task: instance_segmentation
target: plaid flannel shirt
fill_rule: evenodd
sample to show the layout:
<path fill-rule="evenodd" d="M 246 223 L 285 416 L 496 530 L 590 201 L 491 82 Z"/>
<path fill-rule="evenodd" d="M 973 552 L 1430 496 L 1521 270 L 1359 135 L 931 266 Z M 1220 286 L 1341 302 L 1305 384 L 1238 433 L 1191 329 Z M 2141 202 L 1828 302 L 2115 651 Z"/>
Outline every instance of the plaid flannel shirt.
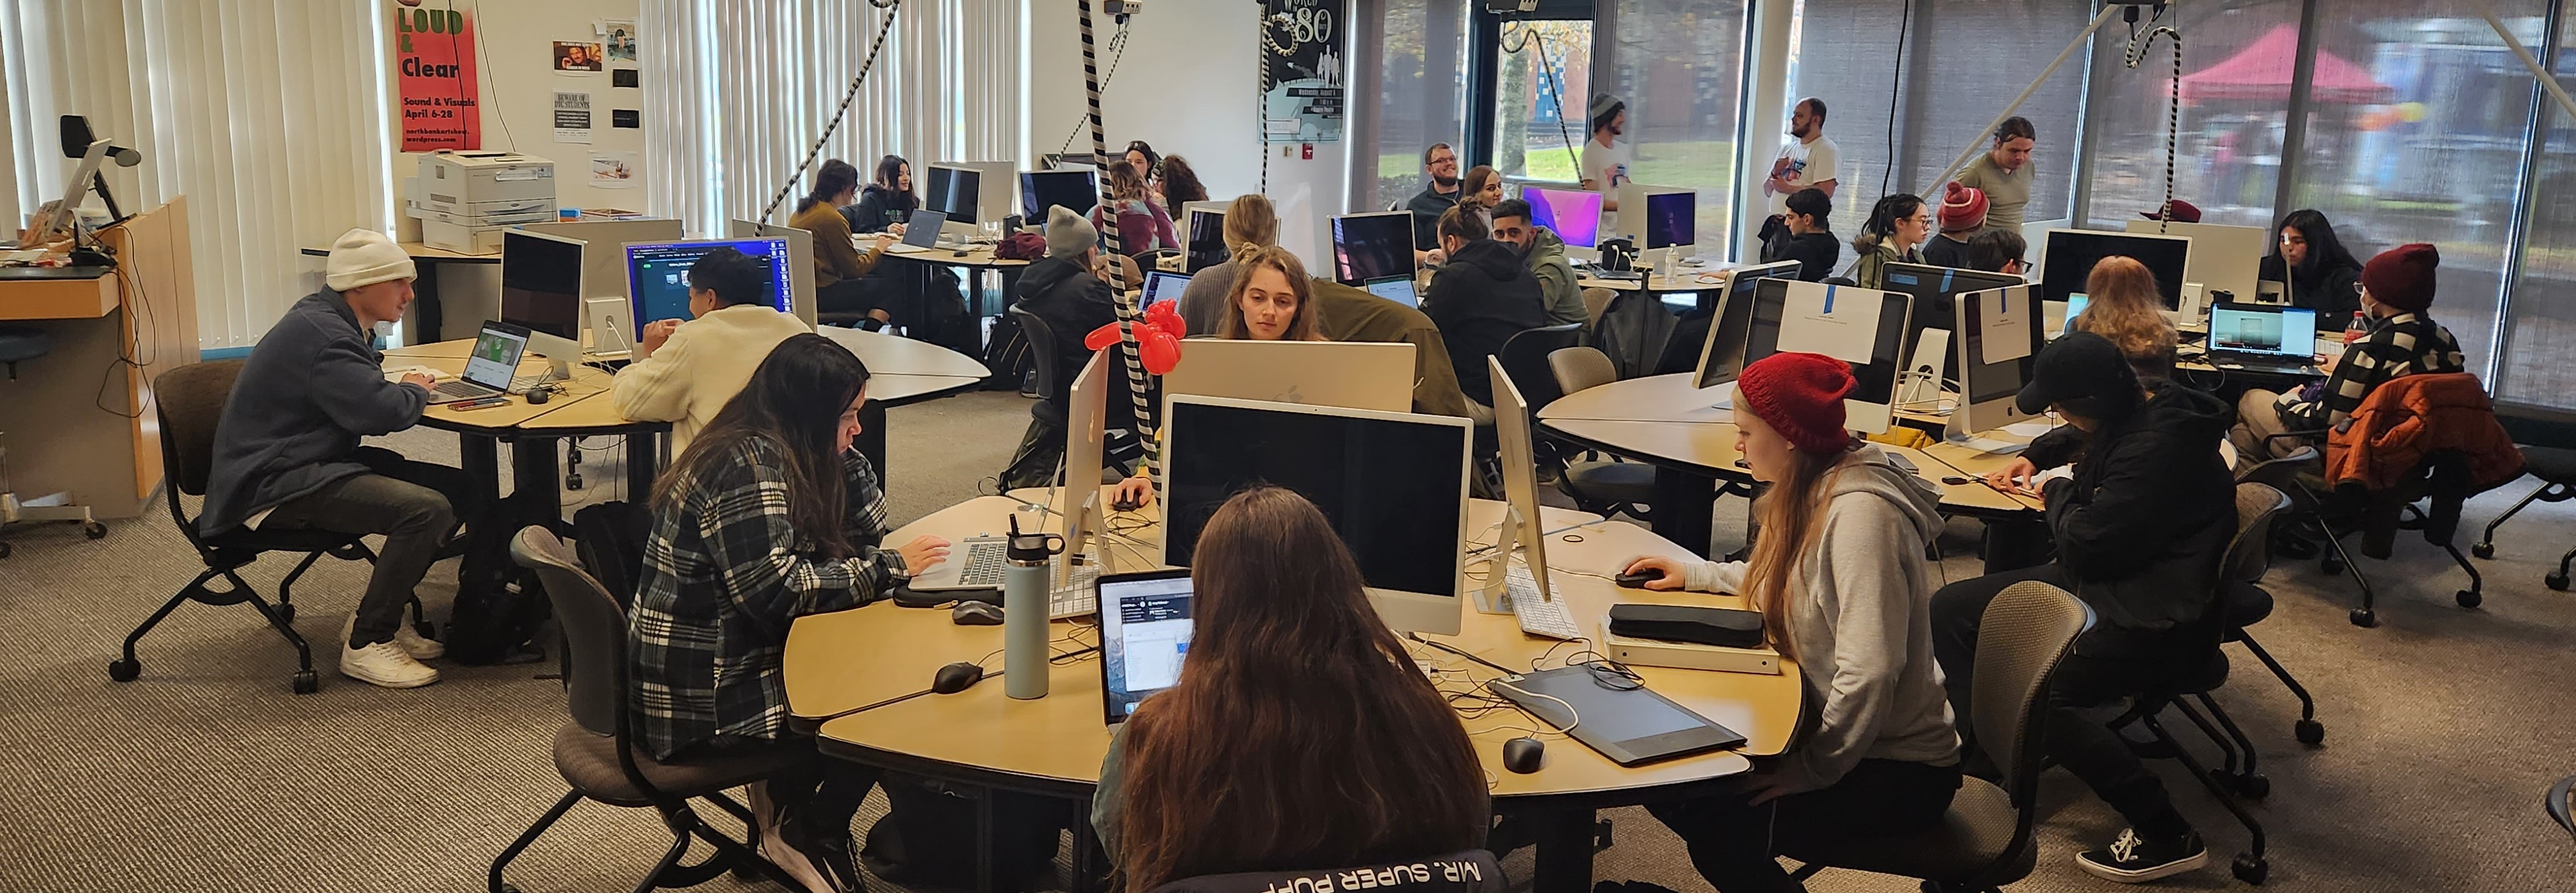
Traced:
<path fill-rule="evenodd" d="M 2461 349 L 2450 332 L 2428 317 L 2411 311 L 2377 321 L 2360 340 L 2348 346 L 2315 400 L 2301 400 L 2296 393 L 2285 396 L 2275 405 L 2284 425 L 2291 430 L 2327 429 L 2340 424 L 2354 413 L 2372 390 L 2390 379 L 2410 375 L 2461 372 L 2465 367 Z"/>
<path fill-rule="evenodd" d="M 660 760 L 701 744 L 779 738 L 788 715 L 781 666 L 789 625 L 798 616 L 849 609 L 873 602 L 906 576 L 899 554 L 878 547 L 888 528 L 883 495 L 872 466 L 854 450 L 843 454 L 847 515 L 843 525 L 856 557 L 825 560 L 789 526 L 784 449 L 765 438 L 745 438 L 712 474 L 682 484 L 670 507 L 658 510 L 643 558 L 643 578 L 629 617 L 631 696 L 637 733 L 646 750 Z"/>

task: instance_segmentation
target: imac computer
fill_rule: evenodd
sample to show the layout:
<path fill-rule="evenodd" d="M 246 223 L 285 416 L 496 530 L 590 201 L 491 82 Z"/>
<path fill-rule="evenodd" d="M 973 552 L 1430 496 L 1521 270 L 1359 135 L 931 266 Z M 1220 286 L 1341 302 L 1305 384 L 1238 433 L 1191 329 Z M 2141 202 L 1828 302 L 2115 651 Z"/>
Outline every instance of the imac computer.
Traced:
<path fill-rule="evenodd" d="M 1504 369 L 1498 357 L 1487 356 L 1487 367 L 1495 403 L 1495 421 L 1500 467 L 1506 498 L 1504 517 L 1498 531 L 1485 583 L 1474 601 L 1480 613 L 1515 613 L 1525 633 L 1570 640 L 1582 637 L 1582 628 L 1567 616 L 1563 598 L 1552 588 L 1545 553 L 1545 530 L 1540 511 L 1530 407 Z M 1515 550 L 1521 555 L 1521 567 L 1513 568 L 1511 560 Z M 1508 607 L 1496 595 L 1511 593 Z"/>
<path fill-rule="evenodd" d="M 730 247 L 754 258 L 768 261 L 768 305 L 782 312 L 795 313 L 790 266 L 793 261 L 786 238 L 629 243 L 623 247 L 630 302 L 630 320 L 639 332 L 642 326 L 665 319 L 689 319 L 688 304 L 688 272 L 700 257 L 717 247 Z"/>
<path fill-rule="evenodd" d="M 2188 322 L 2183 298 L 2192 240 L 2184 236 L 2148 235 L 2069 229 L 2050 229 L 2046 233 L 2040 271 L 2041 297 L 2044 301 L 2066 301 L 2071 294 L 2088 292 L 2087 281 L 2096 262 L 2111 256 L 2128 256 L 2142 263 L 2155 279 L 2164 311 L 2176 323 Z"/>
<path fill-rule="evenodd" d="M 1630 204 L 1624 195 L 1621 203 L 1623 227 L 1636 235 L 1640 265 L 1648 269 L 1663 269 L 1668 262 L 1695 256 L 1696 192 L 1691 190 L 1648 186 L 1634 186 L 1626 188 L 1634 193 L 1636 204 Z"/>
<path fill-rule="evenodd" d="M 1907 294 L 1781 279 L 1758 280 L 1745 352 L 1747 365 L 1779 352 L 1813 352 L 1850 363 L 1856 386 L 1846 398 L 1847 429 L 1867 434 L 1884 433 L 1893 422 L 1893 406 L 1911 300 Z"/>
<path fill-rule="evenodd" d="M 2037 353 L 2043 344 L 2044 312 L 2036 302 L 2037 290 L 2030 285 L 2014 285 L 1995 289 L 1965 292 L 1953 297 L 1952 331 L 1958 333 L 1956 358 L 1952 366 L 1960 383 L 1958 408 L 1950 414 L 1949 433 L 1959 436 L 1972 436 L 2026 420 L 2016 404 L 2019 392 L 2033 377 Z"/>
<path fill-rule="evenodd" d="M 1905 336 L 1908 380 L 1900 385 L 1918 385 L 1901 399 L 1913 405 L 1935 398 L 1940 380 L 1956 378 L 1957 329 L 1953 326 L 1953 297 L 1964 292 L 1994 289 L 2027 284 L 2022 276 L 1919 264 L 1891 263 L 1885 268 L 1884 289 L 1909 295 L 1913 299 Z"/>
<path fill-rule="evenodd" d="M 529 330 L 528 349 L 550 360 L 556 378 L 570 378 L 572 365 L 582 354 L 581 341 L 586 243 L 582 240 L 512 229 L 503 232 L 498 319 Z"/>
<path fill-rule="evenodd" d="M 816 267 L 813 258 L 813 236 L 810 232 L 790 226 L 736 219 L 729 221 L 727 235 L 734 239 L 787 239 L 789 251 L 788 278 L 792 295 L 793 313 L 810 328 L 816 324 L 817 309 L 813 294 Z"/>
<path fill-rule="evenodd" d="M 1196 337 L 1182 342 L 1180 361 L 1162 379 L 1165 396 L 1194 395 L 1400 413 L 1410 411 L 1417 348 L 1410 343 L 1257 341 Z"/>
<path fill-rule="evenodd" d="M 1048 219 L 1050 207 L 1061 206 L 1076 214 L 1087 218 L 1097 205 L 1100 195 L 1095 171 L 1087 168 L 1020 172 L 1020 214 L 1028 225 L 1042 225 Z"/>
<path fill-rule="evenodd" d="M 2129 220 L 2126 232 L 2138 235 L 2164 235 L 2190 238 L 2191 244 L 2183 281 L 2200 283 L 2211 305 L 2228 300 L 2250 304 L 2258 299 L 2261 261 L 2271 246 L 2270 232 L 2264 228 L 2213 224 L 2172 222 L 2162 224 L 2154 220 Z M 2230 297 L 2222 298 L 2215 293 L 2225 291 Z"/>
<path fill-rule="evenodd" d="M 1221 264 L 1230 259 L 1231 253 L 1222 236 L 1226 210 L 1231 203 L 1209 202 L 1188 202 L 1183 207 L 1185 217 L 1186 259 L 1185 272 L 1195 274 L 1206 267 Z"/>
<path fill-rule="evenodd" d="M 1419 304 L 1413 288 L 1415 268 L 1412 213 L 1402 211 L 1335 216 L 1331 222 L 1336 282 L 1364 288 L 1374 294 L 1412 306 Z"/>
<path fill-rule="evenodd" d="M 1392 629 L 1454 636 L 1461 629 L 1468 476 L 1473 423 L 1467 419 L 1180 395 L 1169 398 L 1163 512 L 1163 564 L 1186 567 L 1209 518 L 1232 496 L 1256 484 L 1285 487 L 1315 503 L 1358 561 L 1369 599 Z"/>
<path fill-rule="evenodd" d="M 33 221 L 26 240 L 20 246 L 30 248 L 50 240 L 54 231 L 59 230 L 74 238 L 78 237 L 78 209 L 87 193 L 91 190 L 112 147 L 112 140 L 98 139 L 87 146 L 66 185 L 64 194 L 54 209 Z"/>
<path fill-rule="evenodd" d="M 983 224 L 999 225 L 1019 209 L 1009 186 L 1017 166 L 1006 162 L 941 162 L 928 165 L 923 183 L 922 208 L 945 214 L 943 227 L 947 235 L 960 242 L 974 238 Z"/>
<path fill-rule="evenodd" d="M 1565 244 L 1569 259 L 1587 261 L 1597 260 L 1602 216 L 1603 197 L 1602 193 L 1574 188 L 1554 188 L 1526 187 L 1520 196 L 1531 205 L 1532 224 L 1549 229 Z"/>
<path fill-rule="evenodd" d="M 1744 352 L 1754 304 L 1753 292 L 1759 281 L 1768 278 L 1795 278 L 1801 263 L 1793 260 L 1766 265 L 1740 268 L 1730 271 L 1709 323 L 1709 331 L 1694 372 L 1694 387 L 1704 390 L 1735 382 L 1745 362 Z"/>

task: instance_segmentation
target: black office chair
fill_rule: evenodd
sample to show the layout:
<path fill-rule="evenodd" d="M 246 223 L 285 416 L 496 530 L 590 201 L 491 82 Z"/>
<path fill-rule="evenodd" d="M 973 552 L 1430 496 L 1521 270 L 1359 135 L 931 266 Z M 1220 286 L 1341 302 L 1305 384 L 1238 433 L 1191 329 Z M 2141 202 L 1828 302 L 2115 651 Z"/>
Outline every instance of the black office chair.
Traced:
<path fill-rule="evenodd" d="M 2496 416 L 2523 453 L 2527 471 L 2541 481 L 2541 485 L 2485 526 L 2481 539 L 2470 550 L 2479 559 L 2493 559 L 2495 530 L 2534 501 L 2557 503 L 2576 497 L 2576 420 L 2563 413 L 2527 406 L 2497 402 Z M 2576 561 L 2576 548 L 2563 554 L 2557 570 L 2543 579 L 2552 590 L 2567 591 L 2570 587 L 2569 564 Z"/>
<path fill-rule="evenodd" d="M 2443 549 L 2470 578 L 2469 587 L 2456 591 L 2454 600 L 2465 609 L 2481 604 L 2483 577 L 2453 541 L 2468 488 L 2465 459 L 2455 452 L 2441 450 L 2427 457 L 2394 487 L 2381 491 L 2322 492 L 2320 450 L 2304 442 L 2287 456 L 2265 461 L 2236 475 L 2238 480 L 2266 483 L 2292 497 L 2291 521 L 2274 536 L 2273 549 L 2291 557 L 2318 556 L 2323 573 L 2350 575 L 2362 595 L 2347 619 L 2365 629 L 2376 625 L 2375 590 L 2340 541 L 2358 531 L 2363 537 L 2361 552 L 2367 556 L 2384 560 L 2392 554 L 2397 530 L 2420 531 L 2427 542 Z M 2322 437 L 2322 431 L 2278 434 L 2266 441 Z"/>
<path fill-rule="evenodd" d="M 2225 573 L 2226 624 L 2222 640 L 2236 642 L 2260 660 L 2301 702 L 2301 718 L 2293 723 L 2296 740 L 2311 746 L 2321 744 L 2325 729 L 2315 718 L 2315 700 L 2308 690 L 2251 635 L 2248 629 L 2268 618 L 2274 607 L 2274 597 L 2258 583 L 2268 570 L 2271 550 L 2266 545 L 2267 536 L 2239 545 L 2227 561 Z M 2261 483 L 2241 483 L 2237 488 L 2241 523 L 2247 510 L 2269 501 L 2274 524 L 2294 506 L 2290 497 L 2277 489 Z"/>
<path fill-rule="evenodd" d="M 1501 893 L 1510 888 L 1494 855 L 1484 850 L 1469 850 L 1426 859 L 1415 859 L 1369 866 L 1305 871 L 1253 872 L 1188 878 L 1157 885 L 1149 893 L 1262 893 L 1279 890 L 1336 890 L 1374 888 L 1400 889 L 1412 893 Z M 1358 886 L 1346 886 L 1336 880 L 1346 878 L 1368 878 Z"/>
<path fill-rule="evenodd" d="M 1583 337 L 1583 326 L 1574 322 L 1524 330 L 1511 336 L 1497 355 L 1507 375 L 1534 413 L 1560 398 L 1562 394 L 1548 360 L 1556 351 L 1580 345 Z"/>
<path fill-rule="evenodd" d="M 729 870 L 745 876 L 756 873 L 795 891 L 800 884 L 749 846 L 707 825 L 687 803 L 693 798 L 712 802 L 751 828 L 757 828 L 754 815 L 722 792 L 766 779 L 798 760 L 815 758 L 811 750 L 792 746 L 753 750 L 689 762 L 659 762 L 635 747 L 628 697 L 627 620 L 611 595 L 578 566 L 570 549 L 547 529 L 530 525 L 511 540 L 512 558 L 538 575 L 565 637 L 567 708 L 572 721 L 559 730 L 551 747 L 557 770 L 571 789 L 494 859 L 487 876 L 488 893 L 518 893 L 502 876 L 507 865 L 573 806 L 585 799 L 620 807 L 656 809 L 674 838 L 667 852 L 637 890 L 697 886 Z M 694 836 L 713 846 L 717 853 L 694 865 L 680 864 Z"/>
<path fill-rule="evenodd" d="M 1036 393 L 1040 395 L 1038 403 L 1031 408 L 1032 416 L 1060 428 L 1065 423 L 1066 409 L 1055 401 L 1052 396 L 1062 387 L 1056 339 L 1050 325 L 1042 318 L 1022 307 L 1014 306 L 1008 312 L 1009 316 L 1020 329 L 1029 347 Z"/>

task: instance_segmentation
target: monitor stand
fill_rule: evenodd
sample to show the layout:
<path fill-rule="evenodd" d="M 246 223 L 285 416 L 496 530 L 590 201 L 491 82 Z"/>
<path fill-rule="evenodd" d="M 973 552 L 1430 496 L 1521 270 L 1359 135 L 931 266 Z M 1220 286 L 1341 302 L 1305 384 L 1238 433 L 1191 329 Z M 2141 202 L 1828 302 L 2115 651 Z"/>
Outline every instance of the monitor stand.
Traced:
<path fill-rule="evenodd" d="M 1515 613 L 1509 601 L 1507 579 L 1512 557 L 1517 552 L 1521 527 L 1526 522 L 1515 507 L 1506 504 L 1503 518 L 1498 527 L 1496 545 L 1488 561 L 1490 569 L 1487 580 L 1473 593 L 1476 610 L 1480 613 L 1494 615 L 1511 615 Z"/>

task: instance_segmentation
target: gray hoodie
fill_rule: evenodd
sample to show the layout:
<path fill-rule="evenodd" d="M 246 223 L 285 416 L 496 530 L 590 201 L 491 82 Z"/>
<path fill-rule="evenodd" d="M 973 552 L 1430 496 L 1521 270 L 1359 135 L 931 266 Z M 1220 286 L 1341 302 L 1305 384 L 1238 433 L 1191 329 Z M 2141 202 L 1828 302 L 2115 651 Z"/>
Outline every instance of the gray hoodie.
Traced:
<path fill-rule="evenodd" d="M 1533 242 L 1524 259 L 1526 268 L 1536 276 L 1542 287 L 1542 294 L 1550 325 L 1577 324 L 1590 321 L 1576 274 L 1566 256 L 1566 248 L 1560 237 L 1543 227 L 1533 227 Z"/>
<path fill-rule="evenodd" d="M 1864 757 L 1946 765 L 1956 762 L 1958 743 L 1932 647 L 1927 604 L 1937 584 L 1925 557 L 1926 545 L 1941 526 L 1937 490 L 1904 460 L 1864 443 L 1835 480 L 1815 552 L 1802 556 L 1792 579 L 1799 593 L 1789 621 L 1790 636 L 1811 699 L 1822 707 L 1814 727 L 1781 761 L 1782 779 L 1796 792 L 1834 785 Z M 1694 591 L 1742 592 L 1748 568 L 1744 562 L 1703 562 L 1687 568 L 1686 587 Z"/>

